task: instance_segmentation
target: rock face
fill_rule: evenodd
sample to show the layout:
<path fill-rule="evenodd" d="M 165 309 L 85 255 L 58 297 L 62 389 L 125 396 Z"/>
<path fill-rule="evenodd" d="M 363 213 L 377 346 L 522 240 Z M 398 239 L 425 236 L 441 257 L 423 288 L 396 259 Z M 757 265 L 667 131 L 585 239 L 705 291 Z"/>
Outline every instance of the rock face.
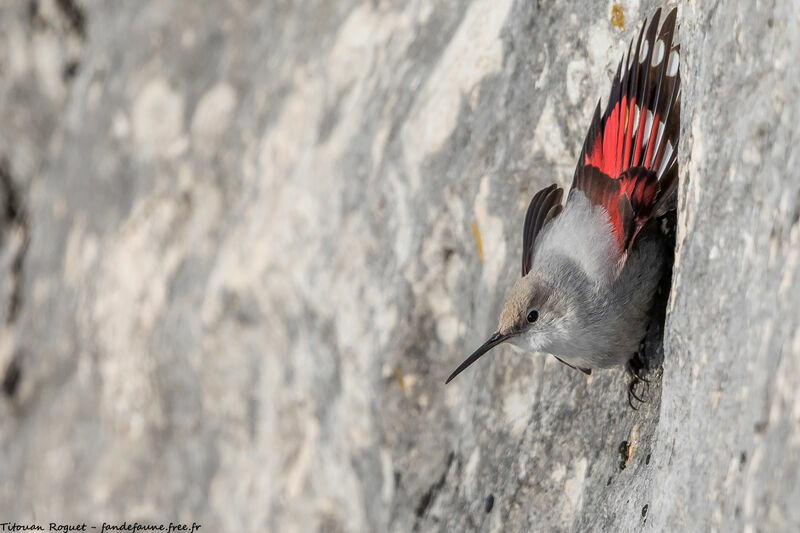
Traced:
<path fill-rule="evenodd" d="M 649 401 L 635 413 L 626 406 L 624 371 L 595 372 L 589 379 L 548 357 L 521 356 L 503 347 L 445 388 L 443 378 L 489 333 L 518 270 L 522 218 L 531 195 L 550 182 L 568 185 L 597 97 L 606 96 L 620 53 L 657 2 L 522 1 L 500 0 L 391 2 L 105 1 L 42 0 L 5 3 L 0 11 L 0 133 L 2 309 L 0 431 L 0 517 L 21 522 L 199 522 L 209 531 L 461 531 L 735 529 L 798 530 L 800 523 L 800 242 L 798 161 L 800 13 L 790 0 L 757 7 L 746 1 L 683 3 L 679 17 L 684 91 L 676 257 L 662 345 L 650 351 L 664 366 L 650 373 Z"/>

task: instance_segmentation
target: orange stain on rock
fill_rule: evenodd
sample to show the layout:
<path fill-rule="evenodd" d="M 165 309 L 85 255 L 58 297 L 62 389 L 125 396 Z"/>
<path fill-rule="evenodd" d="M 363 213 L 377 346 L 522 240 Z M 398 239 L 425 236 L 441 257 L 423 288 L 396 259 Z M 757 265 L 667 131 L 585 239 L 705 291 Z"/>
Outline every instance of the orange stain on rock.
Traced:
<path fill-rule="evenodd" d="M 471 229 L 475 239 L 476 243 L 477 250 L 479 258 L 483 263 L 484 259 L 484 255 L 482 243 L 482 238 L 476 222 L 473 221 L 471 224 Z"/>
<path fill-rule="evenodd" d="M 625 20 L 624 13 L 621 6 L 614 4 L 611 11 L 611 23 L 614 27 L 618 28 L 623 31 L 624 31 Z"/>
<path fill-rule="evenodd" d="M 401 390 L 405 393 L 407 392 L 407 386 L 405 380 L 404 374 L 400 365 L 397 365 L 394 370 L 394 374 L 399 386 Z"/>

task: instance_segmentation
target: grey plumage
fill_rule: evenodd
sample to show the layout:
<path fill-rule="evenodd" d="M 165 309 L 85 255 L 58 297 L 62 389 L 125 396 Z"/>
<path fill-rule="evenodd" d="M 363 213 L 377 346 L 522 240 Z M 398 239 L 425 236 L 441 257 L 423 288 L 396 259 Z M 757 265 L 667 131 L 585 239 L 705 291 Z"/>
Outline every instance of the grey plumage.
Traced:
<path fill-rule="evenodd" d="M 660 9 L 655 14 L 649 26 L 645 23 L 633 48 L 619 65 L 606 111 L 601 116 L 599 103 L 585 142 L 566 203 L 562 207 L 563 190 L 554 184 L 534 195 L 525 218 L 523 237 L 522 276 L 511 290 L 502 311 L 496 332 L 449 376 L 448 382 L 497 344 L 508 341 L 527 351 L 551 353 L 564 363 L 588 373 L 594 368 L 607 368 L 626 363 L 637 350 L 648 326 L 648 313 L 664 269 L 665 252 L 663 238 L 655 223 L 673 206 L 677 182 L 677 156 L 680 104 L 679 46 L 672 41 L 678 12 L 673 8 L 659 29 Z"/>
<path fill-rule="evenodd" d="M 531 271 L 517 282 L 509 295 L 498 325 L 500 334 L 514 334 L 508 341 L 528 351 L 540 351 L 556 355 L 565 362 L 578 368 L 606 368 L 625 363 L 634 353 L 645 333 L 648 311 L 661 276 L 664 254 L 661 235 L 652 224 L 641 233 L 622 264 L 613 260 L 614 244 L 601 207 L 592 207 L 581 191 L 572 191 L 563 214 L 550 225 L 539 239 Z M 526 314 L 535 309 L 540 315 L 535 323 L 528 323 Z M 585 231 L 573 231 L 577 227 Z"/>

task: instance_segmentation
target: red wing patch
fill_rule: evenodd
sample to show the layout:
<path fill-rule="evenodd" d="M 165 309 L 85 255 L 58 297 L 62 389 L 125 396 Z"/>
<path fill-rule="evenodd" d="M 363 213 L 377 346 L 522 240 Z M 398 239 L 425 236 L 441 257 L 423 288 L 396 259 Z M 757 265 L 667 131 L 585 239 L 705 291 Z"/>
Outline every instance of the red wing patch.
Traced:
<path fill-rule="evenodd" d="M 626 250 L 637 233 L 652 215 L 655 202 L 659 189 L 657 177 L 653 172 L 641 167 L 626 170 L 619 178 L 613 179 L 603 173 L 595 166 L 586 167 L 577 178 L 574 188 L 582 191 L 593 204 L 603 206 L 608 213 L 614 235 L 621 253 Z"/>
<path fill-rule="evenodd" d="M 633 40 L 627 54 L 620 62 L 614 79 L 608 105 L 602 116 L 598 104 L 578 162 L 572 188 L 583 191 L 593 205 L 602 205 L 609 214 L 621 254 L 628 247 L 635 234 L 649 218 L 663 214 L 669 205 L 677 184 L 677 148 L 679 137 L 680 95 L 679 46 L 673 43 L 677 9 L 670 11 L 659 30 L 660 8 L 648 26 L 645 21 L 634 46 Z"/>

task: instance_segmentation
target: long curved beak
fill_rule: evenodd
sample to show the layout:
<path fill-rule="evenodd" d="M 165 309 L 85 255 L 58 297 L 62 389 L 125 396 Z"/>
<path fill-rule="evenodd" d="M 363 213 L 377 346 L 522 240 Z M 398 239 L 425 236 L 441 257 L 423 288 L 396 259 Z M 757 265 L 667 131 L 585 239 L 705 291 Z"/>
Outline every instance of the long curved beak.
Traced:
<path fill-rule="evenodd" d="M 481 346 L 454 370 L 444 383 L 448 383 L 469 366 L 490 350 L 512 336 L 510 334 L 502 335 L 498 332 L 496 332 Z"/>

